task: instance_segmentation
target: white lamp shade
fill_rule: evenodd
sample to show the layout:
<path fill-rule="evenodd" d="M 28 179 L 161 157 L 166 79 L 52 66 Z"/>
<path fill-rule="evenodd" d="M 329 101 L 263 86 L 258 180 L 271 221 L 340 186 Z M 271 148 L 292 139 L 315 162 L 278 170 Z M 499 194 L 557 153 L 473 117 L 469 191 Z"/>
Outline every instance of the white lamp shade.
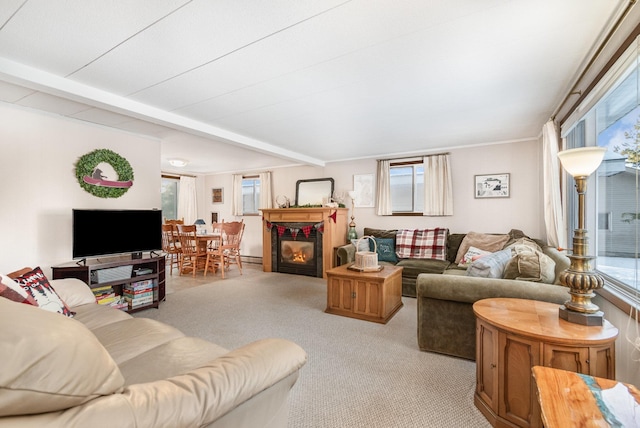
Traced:
<path fill-rule="evenodd" d="M 580 148 L 570 149 L 557 153 L 563 167 L 568 173 L 574 177 L 586 177 L 592 174 L 599 166 L 603 159 L 604 155 L 607 150 L 605 147 L 584 147 Z"/>
<path fill-rule="evenodd" d="M 348 190 L 348 194 L 351 199 L 355 199 L 356 197 L 356 192 L 354 190 L 350 190 L 349 192 Z"/>

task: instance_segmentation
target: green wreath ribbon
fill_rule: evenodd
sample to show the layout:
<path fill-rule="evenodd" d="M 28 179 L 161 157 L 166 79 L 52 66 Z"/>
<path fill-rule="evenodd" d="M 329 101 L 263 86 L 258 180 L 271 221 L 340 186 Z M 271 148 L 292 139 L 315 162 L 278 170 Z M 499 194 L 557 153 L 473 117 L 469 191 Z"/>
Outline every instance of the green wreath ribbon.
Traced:
<path fill-rule="evenodd" d="M 76 176 L 81 187 L 86 191 L 97 197 L 106 198 L 117 198 L 125 194 L 131 186 L 134 178 L 134 173 L 132 167 L 126 159 L 113 151 L 106 149 L 97 149 L 80 157 L 76 165 Z M 92 177 L 97 166 L 104 162 L 112 166 L 114 170 L 118 175 L 118 182 L 126 183 L 126 186 L 120 187 L 110 187 L 98 184 L 93 184 L 86 181 L 86 177 Z"/>

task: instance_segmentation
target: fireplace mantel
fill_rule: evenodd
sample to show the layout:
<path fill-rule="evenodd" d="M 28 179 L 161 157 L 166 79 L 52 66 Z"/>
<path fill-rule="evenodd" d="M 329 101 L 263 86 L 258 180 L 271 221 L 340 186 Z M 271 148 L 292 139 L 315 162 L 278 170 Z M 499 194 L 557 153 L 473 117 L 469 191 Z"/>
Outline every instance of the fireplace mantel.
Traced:
<path fill-rule="evenodd" d="M 333 248 L 346 244 L 348 208 L 331 208 L 323 207 L 321 208 L 290 208 L 262 209 L 263 217 L 263 271 L 268 272 L 272 272 L 272 261 L 271 232 L 267 227 L 267 222 L 274 223 L 314 223 L 324 222 L 324 230 L 322 234 L 322 239 L 323 277 L 326 277 L 326 271 L 332 268 L 334 263 Z M 329 217 L 336 211 L 336 221 Z"/>

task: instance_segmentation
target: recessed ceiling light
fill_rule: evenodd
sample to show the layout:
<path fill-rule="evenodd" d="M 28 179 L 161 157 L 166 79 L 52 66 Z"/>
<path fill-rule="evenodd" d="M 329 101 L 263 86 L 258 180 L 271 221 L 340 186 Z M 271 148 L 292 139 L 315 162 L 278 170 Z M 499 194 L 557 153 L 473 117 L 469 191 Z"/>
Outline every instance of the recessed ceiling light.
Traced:
<path fill-rule="evenodd" d="M 170 164 L 171 165 L 175 167 L 182 167 L 186 166 L 189 162 L 187 160 L 175 158 L 173 159 L 169 159 L 168 161 Z"/>

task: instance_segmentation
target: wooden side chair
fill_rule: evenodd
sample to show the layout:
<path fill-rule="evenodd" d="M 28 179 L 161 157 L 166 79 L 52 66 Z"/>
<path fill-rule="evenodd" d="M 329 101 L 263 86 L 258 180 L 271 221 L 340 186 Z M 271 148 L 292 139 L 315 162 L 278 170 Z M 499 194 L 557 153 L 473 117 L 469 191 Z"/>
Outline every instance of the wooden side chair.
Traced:
<path fill-rule="evenodd" d="M 183 224 L 184 224 L 184 219 L 166 219 L 165 217 L 164 224 L 174 225 Z"/>
<path fill-rule="evenodd" d="M 204 277 L 210 269 L 215 273 L 219 267 L 222 267 L 222 278 L 224 278 L 224 266 L 222 266 L 224 259 L 222 245 L 222 227 L 223 223 L 212 223 L 213 235 L 216 237 L 208 241 Z"/>
<path fill-rule="evenodd" d="M 180 259 L 179 270 L 180 275 L 181 275 L 191 270 L 194 278 L 198 269 L 202 269 L 205 267 L 207 254 L 205 246 L 204 250 L 198 243 L 196 229 L 197 231 L 196 225 L 184 225 L 178 224 L 177 226 L 181 249 L 182 254 Z"/>
<path fill-rule="evenodd" d="M 226 268 L 229 268 L 232 263 L 238 265 L 239 272 L 242 276 L 242 265 L 240 253 L 240 246 L 245 226 L 244 221 L 236 221 L 234 222 L 223 222 L 222 233 L 223 237 L 224 257 L 224 264 Z"/>
<path fill-rule="evenodd" d="M 162 224 L 162 248 L 166 256 L 167 263 L 169 266 L 170 275 L 172 275 L 174 265 L 179 268 L 180 267 L 181 247 L 177 233 L 177 230 L 175 226 L 170 224 Z"/>

